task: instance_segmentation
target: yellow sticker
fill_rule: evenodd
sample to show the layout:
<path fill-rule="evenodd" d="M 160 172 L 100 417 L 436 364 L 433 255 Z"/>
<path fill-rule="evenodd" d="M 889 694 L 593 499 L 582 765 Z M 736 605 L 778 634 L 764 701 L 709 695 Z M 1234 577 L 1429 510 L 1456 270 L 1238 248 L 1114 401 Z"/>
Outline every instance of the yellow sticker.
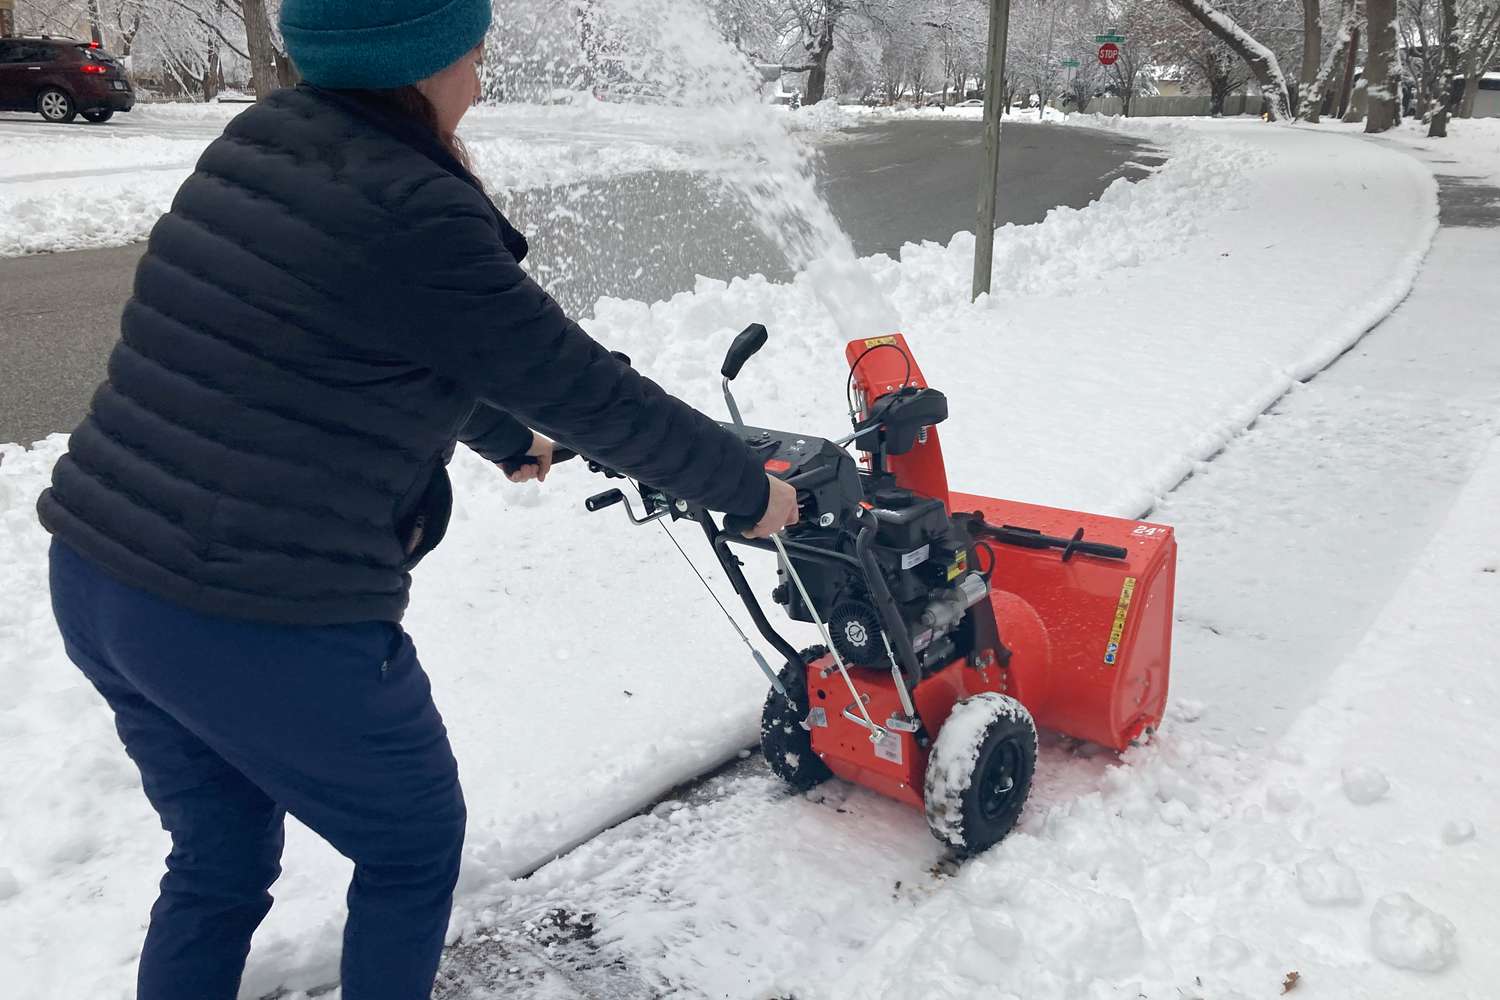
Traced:
<path fill-rule="evenodd" d="M 884 336 L 865 340 L 863 345 L 867 348 L 872 348 L 886 344 L 895 344 L 897 339 L 893 336 Z"/>
<path fill-rule="evenodd" d="M 1136 583 L 1136 577 L 1126 577 L 1123 584 L 1109 641 L 1103 661 L 1110 666 L 1116 663 Z"/>
<path fill-rule="evenodd" d="M 965 572 L 967 567 L 967 561 L 966 552 L 958 552 L 954 561 L 947 571 L 947 580 L 951 582 Z"/>

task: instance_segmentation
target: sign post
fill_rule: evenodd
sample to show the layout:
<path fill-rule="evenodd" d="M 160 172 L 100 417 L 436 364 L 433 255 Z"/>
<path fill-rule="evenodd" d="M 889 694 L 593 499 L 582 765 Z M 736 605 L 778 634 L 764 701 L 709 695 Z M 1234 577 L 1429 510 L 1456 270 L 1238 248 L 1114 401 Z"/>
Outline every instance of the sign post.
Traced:
<path fill-rule="evenodd" d="M 1114 65 L 1120 57 L 1120 47 L 1127 39 L 1112 28 L 1103 33 L 1095 36 L 1095 42 L 1099 44 L 1098 59 L 1100 64 L 1106 66 Z"/>
<path fill-rule="evenodd" d="M 984 128 L 985 163 L 980 181 L 972 299 L 991 291 L 999 163 L 1001 120 L 1005 109 L 1004 82 L 1010 0 L 990 0 L 990 20 L 988 37 L 987 74 L 985 89 Z"/>

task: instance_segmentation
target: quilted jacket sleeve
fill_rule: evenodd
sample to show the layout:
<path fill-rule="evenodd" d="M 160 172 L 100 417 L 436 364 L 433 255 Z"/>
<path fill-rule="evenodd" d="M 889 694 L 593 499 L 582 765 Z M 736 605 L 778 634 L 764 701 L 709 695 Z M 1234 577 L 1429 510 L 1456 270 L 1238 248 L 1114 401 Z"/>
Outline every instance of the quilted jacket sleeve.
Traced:
<path fill-rule="evenodd" d="M 392 331 L 397 351 L 468 388 L 476 397 L 599 462 L 682 498 L 728 514 L 759 517 L 768 503 L 769 489 L 763 468 L 738 438 L 615 358 L 565 315 L 557 303 L 527 275 L 499 238 L 491 208 L 477 191 L 456 176 L 430 181 L 403 201 L 400 220 L 386 246 L 378 248 L 379 269 L 371 301 L 380 328 Z"/>
<path fill-rule="evenodd" d="M 489 461 L 496 463 L 518 458 L 530 447 L 534 432 L 504 410 L 482 403 L 474 411 L 459 433 L 459 440 Z"/>

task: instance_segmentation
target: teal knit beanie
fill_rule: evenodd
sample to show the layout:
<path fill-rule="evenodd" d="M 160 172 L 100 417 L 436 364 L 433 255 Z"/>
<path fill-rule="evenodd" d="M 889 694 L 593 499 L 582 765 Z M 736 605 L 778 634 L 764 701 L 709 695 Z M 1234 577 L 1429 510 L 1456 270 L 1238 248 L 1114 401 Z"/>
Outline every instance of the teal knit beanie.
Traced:
<path fill-rule="evenodd" d="M 279 21 L 287 51 L 305 80 L 317 86 L 344 89 L 388 89 L 416 83 L 451 65 L 483 41 L 492 17 L 491 0 L 285 0 Z"/>

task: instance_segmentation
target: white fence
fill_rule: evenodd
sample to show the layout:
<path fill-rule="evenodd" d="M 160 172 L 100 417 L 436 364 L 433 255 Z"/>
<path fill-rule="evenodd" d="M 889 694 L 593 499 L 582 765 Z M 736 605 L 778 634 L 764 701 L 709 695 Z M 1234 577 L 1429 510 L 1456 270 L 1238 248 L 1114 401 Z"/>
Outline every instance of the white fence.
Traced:
<path fill-rule="evenodd" d="M 1182 116 L 1209 116 L 1211 112 L 1211 99 L 1206 96 L 1139 96 L 1131 99 L 1130 116 L 1135 117 Z M 1250 95 L 1232 95 L 1226 98 L 1223 111 L 1226 116 L 1260 115 L 1264 99 L 1258 94 Z M 1500 117 L 1500 90 L 1481 89 L 1477 93 L 1473 114 L 1475 118 Z M 1090 113 L 1110 116 L 1123 114 L 1123 104 L 1118 97 L 1093 98 L 1085 109 Z"/>

